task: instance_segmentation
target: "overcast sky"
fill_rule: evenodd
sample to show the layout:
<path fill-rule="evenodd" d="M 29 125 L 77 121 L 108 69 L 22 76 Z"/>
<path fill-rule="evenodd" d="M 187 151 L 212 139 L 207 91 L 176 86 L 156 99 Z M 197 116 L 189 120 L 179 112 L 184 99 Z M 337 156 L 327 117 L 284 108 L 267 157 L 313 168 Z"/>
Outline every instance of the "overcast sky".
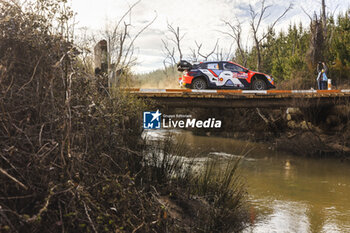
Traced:
<path fill-rule="evenodd" d="M 203 52 L 211 50 L 218 39 L 221 47 L 228 52 L 231 42 L 228 37 L 219 32 L 227 29 L 222 20 L 233 21 L 236 17 L 244 23 L 244 39 L 251 43 L 249 37 L 249 2 L 258 10 L 260 0 L 175 0 L 143 0 L 133 9 L 131 17 L 134 33 L 157 15 L 157 19 L 138 39 L 136 43 L 138 58 L 138 64 L 134 70 L 141 73 L 148 72 L 163 67 L 162 62 L 164 58 L 163 47 L 161 39 L 166 39 L 167 34 L 167 21 L 175 27 L 179 26 L 184 34 L 186 34 L 182 42 L 185 58 L 189 56 L 190 52 L 189 48 L 195 48 L 195 40 L 199 43 L 203 43 Z M 87 27 L 92 31 L 97 32 L 104 29 L 108 23 L 112 24 L 120 18 L 136 0 L 72 0 L 72 8 L 77 14 L 78 28 Z M 311 15 L 315 11 L 319 12 L 321 3 L 321 0 L 293 0 L 293 8 L 280 22 L 276 27 L 277 31 L 287 28 L 290 22 L 309 24 L 309 17 L 302 11 L 301 6 Z M 273 6 L 268 11 L 269 16 L 265 19 L 261 29 L 265 28 L 278 17 L 289 4 L 289 0 L 267 0 L 265 4 Z M 326 0 L 328 10 L 336 14 L 340 11 L 343 12 L 350 7 L 350 0 Z"/>

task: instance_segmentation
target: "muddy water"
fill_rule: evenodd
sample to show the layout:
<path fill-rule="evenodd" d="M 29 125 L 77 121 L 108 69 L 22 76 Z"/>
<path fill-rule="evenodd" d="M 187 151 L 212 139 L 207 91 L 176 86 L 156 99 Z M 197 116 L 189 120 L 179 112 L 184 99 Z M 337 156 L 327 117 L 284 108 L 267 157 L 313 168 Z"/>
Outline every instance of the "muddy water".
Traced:
<path fill-rule="evenodd" d="M 220 157 L 224 159 L 242 154 L 248 153 L 241 165 L 240 171 L 246 181 L 250 201 L 252 205 L 251 213 L 254 226 L 250 228 L 245 232 L 350 232 L 350 163 L 346 163 L 332 159 L 316 159 L 304 158 L 274 151 L 263 144 L 249 143 L 236 140 L 213 137 L 194 136 L 190 132 L 182 131 L 173 131 L 176 140 L 183 141 L 194 151 L 205 151 L 212 156 Z M 148 131 L 148 138 L 161 138 L 169 131 Z"/>

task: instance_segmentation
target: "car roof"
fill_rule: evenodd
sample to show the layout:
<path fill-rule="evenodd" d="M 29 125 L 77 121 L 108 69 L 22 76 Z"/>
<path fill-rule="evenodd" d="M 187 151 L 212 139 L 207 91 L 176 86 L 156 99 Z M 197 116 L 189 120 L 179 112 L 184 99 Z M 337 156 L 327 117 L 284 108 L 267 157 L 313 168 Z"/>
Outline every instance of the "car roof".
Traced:
<path fill-rule="evenodd" d="M 227 61 L 205 61 L 203 62 L 199 62 L 202 63 L 216 63 L 225 62 L 229 62 Z"/>
<path fill-rule="evenodd" d="M 245 67 L 237 63 L 230 61 L 206 61 L 198 63 L 200 64 L 215 63 L 222 63 L 226 62 L 227 63 L 231 63 L 235 65 L 237 65 L 246 69 Z"/>
<path fill-rule="evenodd" d="M 240 64 L 230 61 L 203 61 L 205 62 L 200 62 L 200 64 L 211 63 L 222 63 L 227 62 L 225 63 L 230 63 L 238 65 Z"/>

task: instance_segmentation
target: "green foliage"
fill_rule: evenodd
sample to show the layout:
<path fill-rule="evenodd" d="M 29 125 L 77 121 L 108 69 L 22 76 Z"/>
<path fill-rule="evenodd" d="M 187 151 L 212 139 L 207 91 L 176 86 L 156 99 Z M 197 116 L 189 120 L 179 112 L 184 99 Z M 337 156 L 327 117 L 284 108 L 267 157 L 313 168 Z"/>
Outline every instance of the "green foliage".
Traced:
<path fill-rule="evenodd" d="M 309 28 L 305 27 L 300 22 L 299 26 L 291 24 L 286 32 L 281 31 L 277 35 L 273 30 L 262 43 L 262 71 L 266 73 L 270 74 L 274 77 L 279 88 L 308 88 L 317 86 L 315 80 L 317 75 L 315 65 L 310 66 L 307 55 L 309 51 L 311 36 L 311 23 Z M 327 22 L 327 32 L 322 53 L 325 61 L 329 69 L 329 77 L 335 80 L 340 84 L 348 83 L 350 78 L 350 9 L 346 13 L 339 14 L 336 21 L 331 16 Z M 256 50 L 254 46 L 247 54 L 247 68 L 256 69 Z M 240 58 L 237 52 L 235 60 L 239 62 Z"/>
<path fill-rule="evenodd" d="M 329 56 L 332 58 L 333 63 L 332 70 L 331 69 L 333 75 L 336 76 L 339 81 L 345 81 L 349 82 L 350 66 L 350 9 L 343 14 L 340 14 L 337 19 L 337 24 L 331 24 L 332 32 L 333 30 L 332 39 L 330 45 L 330 52 Z"/>
<path fill-rule="evenodd" d="M 300 24 L 299 28 L 295 25 L 290 25 L 287 32 L 280 32 L 277 36 L 273 30 L 267 37 L 262 46 L 262 63 L 263 71 L 270 74 L 274 77 L 277 82 L 290 79 L 295 78 L 295 71 L 304 71 L 307 69 L 305 60 L 305 56 L 309 42 L 307 33 Z M 248 66 L 254 66 L 255 62 L 254 58 L 256 57 L 253 47 L 253 50 L 249 53 L 248 62 Z"/>

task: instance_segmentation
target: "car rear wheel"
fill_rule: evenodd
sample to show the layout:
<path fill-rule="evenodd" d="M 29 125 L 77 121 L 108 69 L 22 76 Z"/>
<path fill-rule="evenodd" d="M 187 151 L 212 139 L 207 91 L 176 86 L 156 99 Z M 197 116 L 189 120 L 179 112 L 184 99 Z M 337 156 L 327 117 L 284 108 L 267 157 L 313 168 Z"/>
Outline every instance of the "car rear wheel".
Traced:
<path fill-rule="evenodd" d="M 255 90 L 265 90 L 267 89 L 267 85 L 265 81 L 261 79 L 255 79 L 252 84 L 252 89 Z"/>
<path fill-rule="evenodd" d="M 205 89 L 207 88 L 207 84 L 206 81 L 201 78 L 199 78 L 195 79 L 192 83 L 192 88 L 194 89 L 198 89 L 200 90 Z"/>

